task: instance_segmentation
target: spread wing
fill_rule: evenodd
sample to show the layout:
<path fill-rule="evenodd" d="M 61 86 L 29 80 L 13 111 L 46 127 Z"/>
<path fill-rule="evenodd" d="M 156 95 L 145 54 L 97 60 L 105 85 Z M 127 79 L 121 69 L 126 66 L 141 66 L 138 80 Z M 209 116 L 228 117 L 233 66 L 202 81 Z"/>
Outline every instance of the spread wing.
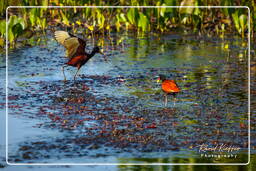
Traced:
<path fill-rule="evenodd" d="M 55 31 L 54 35 L 56 40 L 62 45 L 66 48 L 66 53 L 67 57 L 72 58 L 72 57 L 85 54 L 85 50 L 86 42 L 83 40 L 65 31 Z"/>

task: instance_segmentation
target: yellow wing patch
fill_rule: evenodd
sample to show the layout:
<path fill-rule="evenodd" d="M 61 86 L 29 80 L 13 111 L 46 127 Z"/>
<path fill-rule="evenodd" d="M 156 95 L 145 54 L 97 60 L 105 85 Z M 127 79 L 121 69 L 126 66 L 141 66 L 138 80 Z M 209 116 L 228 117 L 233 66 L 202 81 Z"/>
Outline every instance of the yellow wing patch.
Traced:
<path fill-rule="evenodd" d="M 80 44 L 79 45 L 79 41 L 77 37 L 72 37 L 67 33 L 69 32 L 61 31 L 56 31 L 54 34 L 57 41 L 58 42 L 66 48 L 66 53 L 67 57 L 71 58 L 76 53 L 77 49 L 78 48 Z"/>
<path fill-rule="evenodd" d="M 64 42 L 64 46 L 67 50 L 66 51 L 66 55 L 69 57 L 73 57 L 73 56 L 76 52 L 78 47 L 79 47 L 80 44 L 79 43 L 78 38 L 74 37 L 73 37 L 66 39 Z"/>
<path fill-rule="evenodd" d="M 69 32 L 61 31 L 55 31 L 55 33 L 54 34 L 57 41 L 58 42 L 64 46 L 64 41 L 71 36 L 67 33 Z"/>

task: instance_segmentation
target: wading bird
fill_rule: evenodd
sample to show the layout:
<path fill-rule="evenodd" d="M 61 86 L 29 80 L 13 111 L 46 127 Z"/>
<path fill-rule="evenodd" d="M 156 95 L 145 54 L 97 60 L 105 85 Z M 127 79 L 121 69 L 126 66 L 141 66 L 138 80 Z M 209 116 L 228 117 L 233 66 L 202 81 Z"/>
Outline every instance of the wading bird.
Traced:
<path fill-rule="evenodd" d="M 176 94 L 180 92 L 180 89 L 174 80 L 167 80 L 165 75 L 159 75 L 159 79 L 158 77 L 157 82 L 163 81 L 162 82 L 162 90 L 163 90 L 165 94 L 164 93 L 165 98 L 164 103 L 165 107 L 167 104 L 167 100 L 168 102 L 167 97 L 168 95 L 172 95 L 174 98 L 174 102 L 175 100 Z"/>
<path fill-rule="evenodd" d="M 66 49 L 66 54 L 69 59 L 69 60 L 62 68 L 63 73 L 64 77 L 64 81 L 66 81 L 66 77 L 64 72 L 64 68 L 68 66 L 78 67 L 77 68 L 77 70 L 74 76 L 74 81 L 80 68 L 91 58 L 97 53 L 104 55 L 100 50 L 101 49 L 97 46 L 94 47 L 91 53 L 87 53 L 85 50 L 86 44 L 85 40 L 84 40 L 73 35 L 65 31 L 55 31 L 54 35 L 57 42 L 64 46 Z"/>

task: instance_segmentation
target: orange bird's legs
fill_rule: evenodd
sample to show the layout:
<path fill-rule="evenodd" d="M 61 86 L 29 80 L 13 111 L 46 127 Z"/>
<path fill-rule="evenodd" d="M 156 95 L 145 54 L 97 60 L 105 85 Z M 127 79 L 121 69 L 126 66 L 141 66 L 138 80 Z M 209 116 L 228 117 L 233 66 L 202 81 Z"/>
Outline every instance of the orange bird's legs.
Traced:
<path fill-rule="evenodd" d="M 164 106 L 167 106 L 168 100 L 168 93 L 164 93 Z M 175 107 L 175 103 L 177 99 L 176 98 L 176 94 L 174 93 L 170 95 L 172 95 L 173 96 L 174 100 L 174 105 Z"/>
<path fill-rule="evenodd" d="M 167 94 L 165 92 L 164 94 L 164 106 L 167 106 L 168 100 Z"/>
<path fill-rule="evenodd" d="M 177 99 L 176 98 L 176 94 L 174 94 L 174 106 L 175 104 L 175 103 Z"/>

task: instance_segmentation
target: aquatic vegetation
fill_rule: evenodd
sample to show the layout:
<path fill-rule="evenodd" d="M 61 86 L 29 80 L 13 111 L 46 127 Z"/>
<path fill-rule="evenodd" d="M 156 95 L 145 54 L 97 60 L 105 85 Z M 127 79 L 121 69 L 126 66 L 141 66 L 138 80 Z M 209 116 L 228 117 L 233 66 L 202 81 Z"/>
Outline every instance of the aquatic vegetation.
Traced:
<path fill-rule="evenodd" d="M 186 160 L 190 155 L 191 151 L 196 149 L 195 145 L 205 142 L 215 143 L 220 142 L 231 142 L 247 150 L 247 143 L 247 88 L 246 76 L 247 70 L 246 56 L 238 56 L 246 47 L 238 46 L 244 42 L 240 39 L 223 40 L 219 38 L 213 42 L 208 36 L 195 41 L 195 35 L 156 35 L 142 38 L 130 33 L 123 41 L 126 48 L 122 53 L 121 46 L 116 45 L 111 52 L 107 51 L 111 56 L 111 63 L 107 64 L 100 57 L 93 60 L 92 64 L 82 69 L 76 83 L 72 80 L 62 83 L 63 76 L 59 66 L 65 59 L 59 57 L 63 50 L 49 35 L 45 46 L 35 46 L 31 48 L 23 48 L 10 53 L 9 66 L 10 90 L 8 95 L 10 116 L 24 117 L 27 129 L 29 123 L 35 128 L 48 130 L 46 136 L 28 140 L 23 138 L 19 145 L 10 140 L 10 147 L 9 156 L 10 161 L 23 162 L 54 161 L 58 158 L 63 159 L 72 159 L 75 163 L 80 156 L 84 162 L 88 162 L 84 157 L 99 159 L 98 154 L 119 158 L 130 152 L 128 157 L 144 157 L 150 160 L 154 157 L 161 159 L 172 156 L 172 152 L 182 155 L 182 151 L 186 150 Z M 170 78 L 174 77 L 182 91 L 177 96 L 176 106 L 171 102 L 164 108 L 163 93 L 155 80 L 159 73 L 164 73 Z M 111 40 L 106 34 L 105 47 L 118 41 L 124 33 L 111 34 Z M 71 79 L 75 72 L 74 68 L 66 72 Z M 236 160 L 240 162 L 247 160 L 246 156 L 240 157 Z M 228 59 L 226 49 L 230 49 L 232 58 Z M 231 162 L 235 160 L 223 160 L 217 162 Z M 186 161 L 167 160 L 176 163 Z M 51 131 L 57 131 L 59 134 L 51 134 Z M 125 160 L 122 162 L 129 162 L 129 158 Z M 87 42 L 91 44 L 92 39 Z M 213 162 L 210 158 L 208 162 Z"/>
<path fill-rule="evenodd" d="M 25 31 L 25 23 L 23 18 L 20 18 L 15 15 L 12 15 L 9 20 L 8 23 L 8 39 L 11 43 L 16 41 L 17 37 L 19 37 L 23 32 L 24 29 Z"/>
<path fill-rule="evenodd" d="M 98 34 L 108 34 L 112 32 L 130 31 L 131 30 L 141 34 L 152 32 L 158 32 L 158 33 L 174 31 L 182 31 L 186 32 L 190 31 L 201 34 L 216 34 L 223 38 L 226 33 L 237 33 L 243 38 L 248 31 L 248 17 L 247 19 L 248 10 L 245 8 L 233 9 L 235 8 L 210 9 L 202 8 L 165 8 L 165 6 L 194 6 L 219 5 L 228 6 L 237 5 L 250 7 L 251 11 L 251 30 L 254 30 L 256 17 L 255 16 L 255 3 L 252 1 L 243 1 L 235 3 L 230 0 L 205 1 L 201 0 L 183 0 L 179 1 L 169 0 L 160 0 L 152 2 L 148 1 L 139 1 L 133 0 L 129 1 L 117 0 L 114 5 L 111 1 L 104 2 L 98 1 L 86 0 L 76 2 L 68 0 L 61 0 L 48 2 L 47 0 L 35 0 L 31 1 L 25 0 L 13 3 L 15 2 L 1 2 L 0 16 L 4 16 L 6 7 L 10 5 L 22 5 L 26 6 L 33 5 L 40 5 L 45 6 L 49 5 L 58 6 L 102 6 L 115 5 L 119 6 L 123 5 L 144 6 L 159 6 L 159 8 L 78 8 L 58 9 L 36 8 L 17 9 L 11 8 L 8 9 L 10 17 L 8 33 L 10 33 L 9 42 L 14 44 L 18 37 L 23 33 L 26 28 L 29 28 L 34 31 L 43 31 L 51 26 L 60 26 L 71 29 L 75 32 L 82 28 L 85 32 L 93 35 Z M 4 20 L 0 20 L 1 29 L 0 30 L 0 46 L 5 36 Z M 13 23 L 14 17 L 16 21 Z M 252 38 L 254 33 L 252 32 Z"/>

